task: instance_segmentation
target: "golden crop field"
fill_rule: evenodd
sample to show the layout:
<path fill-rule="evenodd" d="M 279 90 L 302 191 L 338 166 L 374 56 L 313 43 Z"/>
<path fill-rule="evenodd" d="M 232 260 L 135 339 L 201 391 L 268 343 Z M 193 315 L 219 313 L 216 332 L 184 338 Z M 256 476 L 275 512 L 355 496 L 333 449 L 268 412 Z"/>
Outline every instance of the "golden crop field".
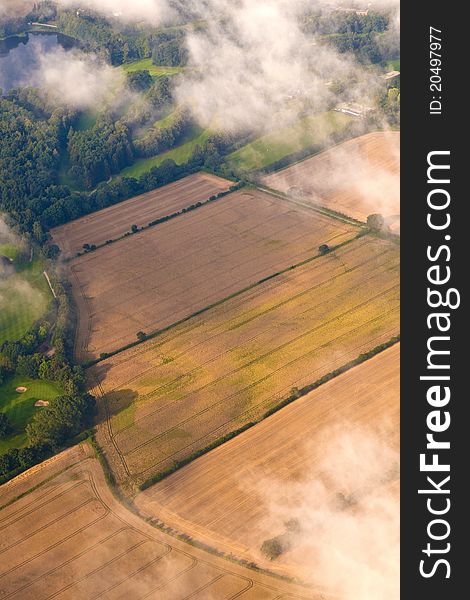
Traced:
<path fill-rule="evenodd" d="M 147 342 L 101 362 L 89 371 L 90 383 L 103 409 L 103 422 L 99 427 L 99 440 L 118 481 L 125 484 L 142 482 L 227 434 L 259 418 L 293 392 L 293 388 L 301 388 L 396 335 L 399 329 L 399 253 L 396 244 L 365 235 L 339 249 L 259 285 L 195 318 L 175 327 Z"/>
<path fill-rule="evenodd" d="M 309 201 L 364 222 L 369 214 L 379 213 L 386 217 L 393 231 L 399 230 L 399 218 L 400 210 L 399 155 L 400 133 L 388 131 L 371 133 L 345 142 L 319 154 L 265 177 L 263 182 L 269 187 L 287 193 L 294 193 L 305 201 Z"/>
<path fill-rule="evenodd" d="M 204 172 L 199 172 L 164 186 L 90 214 L 52 229 L 51 231 L 52 241 L 60 247 L 65 257 L 75 256 L 77 252 L 83 251 L 83 244 L 90 244 L 100 245 L 109 240 L 118 238 L 131 230 L 132 225 L 136 225 L 140 228 L 159 218 L 173 214 L 196 203 L 208 200 L 211 196 L 228 190 L 233 182 L 218 177 Z"/>
<path fill-rule="evenodd" d="M 318 253 L 320 244 L 327 243 L 333 246 L 355 237 L 359 230 L 356 226 L 336 220 L 290 202 L 253 189 L 243 189 L 177 218 L 125 238 L 75 259 L 68 264 L 79 318 L 75 353 L 79 359 L 96 358 L 102 353 L 116 350 L 136 340 L 138 331 L 149 333 L 174 323 L 264 278 Z"/>
<path fill-rule="evenodd" d="M 347 478 L 337 479 L 331 477 L 324 460 L 338 433 L 348 435 L 347 440 L 356 439 L 372 432 L 377 444 L 388 446 L 397 453 L 399 449 L 399 343 L 318 388 L 238 436 L 179 470 L 138 495 L 135 502 L 143 514 L 156 516 L 174 528 L 210 545 L 239 556 L 255 557 L 256 563 L 264 562 L 260 550 L 263 541 L 283 532 L 285 521 L 291 518 L 307 519 L 303 507 L 306 503 L 316 508 L 314 494 L 318 497 L 320 484 L 324 486 L 322 502 L 327 506 L 335 503 L 339 494 L 361 496 L 370 494 L 360 483 L 361 473 L 353 471 L 353 485 Z M 318 564 L 309 547 L 310 541 L 298 540 L 298 545 L 274 562 L 278 569 L 306 580 L 320 576 L 311 565 Z M 391 476 L 377 482 L 377 487 L 397 486 L 398 472 L 391 456 L 388 466 Z M 363 456 L 363 473 L 376 457 Z M 335 461 L 341 452 L 335 449 Z M 272 503 L 277 505 L 278 511 L 272 510 Z M 311 537 L 318 536 L 320 532 L 312 532 Z M 362 449 L 359 441 L 358 452 Z"/>
<path fill-rule="evenodd" d="M 204 600 L 210 599 L 273 600 L 320 600 L 320 593 L 247 568 L 208 553 L 175 538 L 150 525 L 120 504 L 109 489 L 99 463 L 85 444 L 68 450 L 0 487 L 0 587 L 2 600 L 94 600 L 100 598 L 108 600 Z"/>

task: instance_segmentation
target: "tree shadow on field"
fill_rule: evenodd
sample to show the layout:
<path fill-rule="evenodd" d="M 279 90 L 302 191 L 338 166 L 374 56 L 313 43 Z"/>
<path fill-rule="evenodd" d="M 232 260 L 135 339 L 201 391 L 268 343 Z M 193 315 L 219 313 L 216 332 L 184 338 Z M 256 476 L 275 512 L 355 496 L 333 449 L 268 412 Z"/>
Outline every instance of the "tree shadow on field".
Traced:
<path fill-rule="evenodd" d="M 113 416 L 125 410 L 134 405 L 138 397 L 138 393 L 136 391 L 129 389 L 122 389 L 106 394 L 105 398 L 109 412 L 109 416 Z"/>
<path fill-rule="evenodd" d="M 129 425 L 133 422 L 133 417 L 135 410 L 138 394 L 136 391 L 129 389 L 123 389 L 110 392 L 102 396 L 96 398 L 99 408 L 95 417 L 95 425 L 101 424 L 109 418 L 115 417 L 121 413 L 123 423 L 130 419 Z"/>
<path fill-rule="evenodd" d="M 114 416 L 134 406 L 138 396 L 137 391 L 130 389 L 118 389 L 105 393 L 101 386 L 107 375 L 113 365 L 109 363 L 99 363 L 89 369 L 86 379 L 88 389 L 95 392 L 97 403 L 107 410 L 99 410 L 95 423 L 98 424 L 102 422 L 108 417 Z"/>
<path fill-rule="evenodd" d="M 99 387 L 102 382 L 106 379 L 107 374 L 113 366 L 112 363 L 107 363 L 101 362 L 87 369 L 86 374 L 86 380 L 88 388 Z"/>

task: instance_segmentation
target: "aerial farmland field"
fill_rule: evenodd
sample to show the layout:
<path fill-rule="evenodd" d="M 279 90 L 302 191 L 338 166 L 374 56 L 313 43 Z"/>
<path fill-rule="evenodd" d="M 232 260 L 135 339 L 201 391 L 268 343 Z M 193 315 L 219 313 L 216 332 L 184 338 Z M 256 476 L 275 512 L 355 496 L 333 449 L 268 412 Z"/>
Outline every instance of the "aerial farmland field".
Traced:
<path fill-rule="evenodd" d="M 290 202 L 253 189 L 243 189 L 180 217 L 130 236 L 73 260 L 69 264 L 75 299 L 81 313 L 75 353 L 79 359 L 91 358 L 120 348 L 136 340 L 138 331 L 149 333 L 172 324 L 277 272 L 318 254 L 320 245 L 326 243 L 333 247 L 355 237 L 361 229 L 354 225 L 334 219 Z"/>
<path fill-rule="evenodd" d="M 308 489 L 308 482 L 324 485 L 324 505 L 334 503 L 341 493 L 345 498 L 361 489 L 360 475 L 356 473 L 354 482 L 345 477 L 341 482 L 329 476 L 324 460 L 340 431 L 349 439 L 360 435 L 364 439 L 373 432 L 377 444 L 392 449 L 386 459 L 385 480 L 377 482 L 377 488 L 397 485 L 398 475 L 395 462 L 399 444 L 399 343 L 323 385 L 230 441 L 184 467 L 139 495 L 135 501 L 143 514 L 157 516 L 167 524 L 215 547 L 238 556 L 255 556 L 258 563 L 263 560 L 260 550 L 263 541 L 283 532 L 285 522 L 292 518 L 305 519 L 301 504 L 310 503 L 316 507 L 313 491 Z M 275 561 L 277 566 L 306 580 L 319 574 L 310 566 L 318 563 L 309 544 L 318 531 L 308 540 L 298 540 L 298 544 Z M 368 470 L 369 455 L 364 462 L 363 472 Z M 359 441 L 356 449 L 359 453 L 363 448 Z M 278 506 L 278 513 L 272 510 L 272 503 Z M 308 523 L 299 523 L 305 529 Z"/>
<path fill-rule="evenodd" d="M 301 196 L 304 201 L 310 201 L 364 222 L 371 213 L 380 213 L 389 219 L 393 230 L 398 230 L 397 222 L 400 210 L 399 175 L 399 155 L 400 133 L 391 131 L 371 133 L 345 142 L 319 154 L 285 169 L 264 177 L 263 183 L 269 187 L 286 193 L 291 192 Z"/>
<path fill-rule="evenodd" d="M 233 182 L 203 172 L 199 172 L 152 191 L 93 213 L 52 229 L 51 233 L 53 242 L 59 246 L 65 256 L 73 256 L 78 252 L 83 251 L 83 244 L 92 244 L 99 245 L 104 243 L 108 240 L 118 238 L 131 230 L 132 225 L 146 226 L 152 221 L 179 211 L 201 201 L 205 201 L 212 196 L 229 189 Z"/>
<path fill-rule="evenodd" d="M 363 236 L 324 256 L 319 257 L 253 288 L 143 344 L 101 362 L 89 371 L 90 383 L 99 397 L 105 421 L 99 428 L 99 440 L 119 482 L 141 483 L 224 436 L 256 420 L 292 393 L 293 388 L 301 388 L 396 335 L 399 328 L 399 252 L 395 244 L 368 236 Z"/>
<path fill-rule="evenodd" d="M 0 587 L 3 599 L 27 600 L 31 599 L 90 600 L 101 598 L 112 600 L 133 599 L 197 600 L 238 598 L 246 600 L 320 600 L 320 593 L 249 569 L 210 554 L 168 535 L 146 523 L 119 503 L 109 489 L 99 463 L 86 444 L 66 451 L 34 468 L 0 488 Z"/>

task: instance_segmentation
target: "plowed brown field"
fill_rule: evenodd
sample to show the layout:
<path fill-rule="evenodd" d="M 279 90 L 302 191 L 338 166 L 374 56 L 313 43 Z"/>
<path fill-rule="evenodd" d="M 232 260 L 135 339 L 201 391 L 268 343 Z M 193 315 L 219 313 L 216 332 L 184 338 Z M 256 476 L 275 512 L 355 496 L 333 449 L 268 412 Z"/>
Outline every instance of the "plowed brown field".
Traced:
<path fill-rule="evenodd" d="M 66 257 L 74 256 L 77 252 L 82 251 L 84 243 L 99 245 L 109 240 L 118 238 L 131 230 L 132 224 L 142 227 L 159 218 L 175 213 L 200 201 L 204 201 L 220 192 L 228 190 L 232 182 L 207 173 L 200 172 L 189 176 L 170 184 L 85 216 L 52 229 L 51 233 L 53 242 L 59 246 Z"/>
<path fill-rule="evenodd" d="M 320 593 L 243 567 L 205 552 L 176 539 L 149 525 L 119 504 L 108 488 L 99 464 L 84 445 L 67 451 L 0 488 L 0 587 L 2 599 L 29 600 L 94 600 L 98 598 L 109 600 L 209 600 L 226 600 L 238 598 L 245 600 L 320 600 Z"/>
<path fill-rule="evenodd" d="M 366 236 L 335 251 L 268 281 L 141 345 L 101 362 L 90 371 L 90 380 L 106 411 L 106 423 L 100 426 L 100 440 L 119 482 L 141 482 L 221 437 L 258 418 L 290 394 L 293 387 L 301 388 L 397 334 L 399 326 L 399 254 L 395 244 Z"/>
<path fill-rule="evenodd" d="M 79 359 L 91 358 L 122 347 L 136 339 L 136 333 L 140 331 L 148 333 L 167 326 L 272 274 L 317 254 L 321 243 L 335 245 L 355 237 L 358 231 L 356 227 L 259 191 L 241 190 L 175 219 L 133 235 L 73 260 L 69 265 L 75 299 L 79 309 L 79 324 L 75 352 Z"/>
<path fill-rule="evenodd" d="M 399 180 L 399 152 L 400 136 L 399 132 L 375 132 L 347 141 L 315 156 L 264 178 L 264 183 L 269 187 L 286 193 L 290 191 L 306 201 L 310 201 L 364 222 L 369 214 L 380 213 L 387 218 L 393 231 L 399 230 L 400 199 Z"/>

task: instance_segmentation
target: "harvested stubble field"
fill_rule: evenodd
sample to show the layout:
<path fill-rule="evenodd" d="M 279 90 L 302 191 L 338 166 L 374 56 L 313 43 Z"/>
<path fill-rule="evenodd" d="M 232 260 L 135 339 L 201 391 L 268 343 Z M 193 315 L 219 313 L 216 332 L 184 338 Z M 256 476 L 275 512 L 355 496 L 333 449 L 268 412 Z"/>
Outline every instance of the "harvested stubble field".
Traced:
<path fill-rule="evenodd" d="M 67 451 L 0 487 L 0 586 L 2 599 L 29 600 L 94 600 L 102 597 L 108 600 L 187 600 L 228 599 L 255 600 L 320 600 L 319 593 L 224 560 L 187 544 L 151 526 L 119 504 L 108 488 L 101 467 L 85 445 Z"/>
<path fill-rule="evenodd" d="M 286 193 L 293 189 L 305 200 L 313 202 L 335 211 L 365 222 L 369 214 L 380 213 L 389 219 L 392 230 L 396 232 L 399 228 L 398 218 L 400 213 L 399 166 L 399 154 L 400 132 L 375 132 L 347 141 L 304 161 L 265 177 L 263 183 L 269 187 Z"/>
<path fill-rule="evenodd" d="M 79 311 L 79 324 L 76 345 L 76 358 L 85 359 L 118 349 L 136 340 L 137 331 L 149 333 L 174 323 L 272 274 L 317 254 L 320 243 L 336 245 L 357 236 L 358 228 L 254 189 L 241 190 L 180 217 L 128 237 L 73 260 L 69 265 L 74 294 Z"/>
<path fill-rule="evenodd" d="M 147 226 L 150 222 L 182 210 L 200 201 L 208 200 L 211 196 L 228 190 L 233 182 L 218 177 L 204 172 L 199 172 L 162 187 L 90 214 L 52 229 L 51 233 L 53 242 L 60 247 L 65 257 L 75 256 L 77 252 L 83 251 L 83 244 L 90 244 L 100 245 L 109 240 L 118 238 L 131 230 L 132 225 Z"/>
<path fill-rule="evenodd" d="M 291 393 L 293 387 L 301 388 L 397 334 L 399 325 L 399 253 L 396 245 L 366 235 L 335 251 L 268 281 L 138 346 L 99 363 L 89 371 L 90 381 L 108 418 L 100 428 L 100 441 L 120 483 L 141 483 L 225 435 L 259 418 Z"/>
<path fill-rule="evenodd" d="M 170 526 L 223 551 L 250 558 L 262 565 L 263 559 L 259 552 L 263 541 L 284 532 L 284 522 L 292 518 L 305 519 L 305 505 L 316 511 L 316 498 L 321 497 L 325 504 L 336 504 L 338 494 L 348 495 L 366 492 L 359 484 L 360 474 L 352 468 L 353 485 L 345 478 L 340 481 L 331 477 L 324 460 L 329 450 L 324 446 L 333 446 L 338 430 L 355 439 L 366 431 L 374 431 L 377 443 L 390 446 L 397 453 L 399 444 L 399 343 L 318 388 L 230 441 L 191 463 L 137 496 L 135 502 L 143 515 L 157 516 Z M 318 564 L 309 545 L 310 540 L 323 535 L 318 531 L 311 531 L 305 544 L 300 538 L 297 546 L 270 564 L 271 568 L 305 579 L 320 576 L 312 565 Z M 398 481 L 398 472 L 389 463 L 390 477 L 378 482 L 378 486 L 395 486 Z M 376 457 L 364 455 L 362 471 L 367 471 L 369 465 Z M 334 525 L 339 527 L 341 520 L 339 516 Z M 320 493 L 320 484 L 324 484 L 324 494 Z M 309 523 L 300 523 L 302 529 Z M 359 444 L 358 453 L 364 449 Z"/>

